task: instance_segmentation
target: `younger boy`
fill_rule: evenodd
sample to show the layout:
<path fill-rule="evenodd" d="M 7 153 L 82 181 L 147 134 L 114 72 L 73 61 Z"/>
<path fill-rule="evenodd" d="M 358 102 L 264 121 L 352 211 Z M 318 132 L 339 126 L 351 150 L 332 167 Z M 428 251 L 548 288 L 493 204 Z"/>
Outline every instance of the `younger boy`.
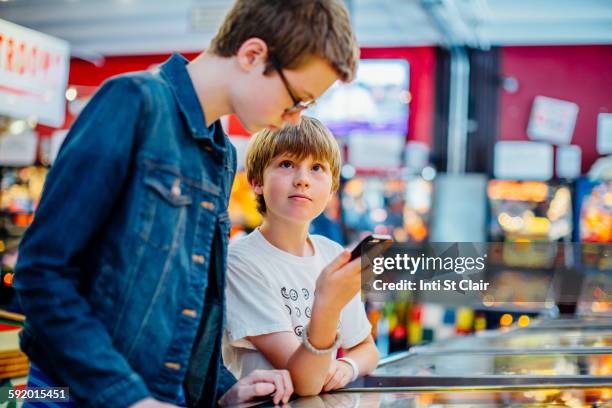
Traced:
<path fill-rule="evenodd" d="M 261 395 L 274 394 L 274 402 L 287 401 L 292 390 L 287 371 L 258 371 L 238 381 L 220 364 L 227 240 L 230 224 L 226 207 L 236 167 L 236 154 L 217 119 L 234 112 L 250 131 L 299 123 L 301 111 L 338 79 L 349 81 L 354 74 L 357 54 L 346 8 L 341 0 L 237 0 L 207 50 L 190 62 L 175 54 L 156 71 L 125 74 L 107 81 L 84 109 L 70 131 L 48 176 L 37 213 L 20 246 L 14 286 L 27 319 L 21 337 L 21 346 L 32 362 L 31 385 L 69 386 L 71 400 L 81 407 L 159 407 L 178 404 L 201 407 L 236 404 Z"/>
<path fill-rule="evenodd" d="M 322 213 L 339 184 L 340 156 L 338 145 L 329 131 L 316 119 L 305 117 L 296 127 L 285 127 L 277 131 L 265 130 L 254 136 L 247 151 L 246 166 L 247 176 L 257 196 L 259 210 L 263 216 L 263 223 L 258 229 L 229 246 L 226 295 L 227 301 L 227 328 L 224 340 L 223 355 L 226 366 L 238 379 L 257 369 L 286 368 L 290 372 L 295 392 L 301 395 L 312 395 L 342 387 L 358 376 L 370 373 L 378 364 L 378 353 L 370 334 L 371 329 L 358 293 L 360 286 L 359 259 L 349 263 L 350 273 L 333 270 L 348 261 L 349 255 L 340 245 L 322 236 L 308 234 L 311 221 Z M 338 345 L 346 350 L 345 358 L 335 359 Z"/>

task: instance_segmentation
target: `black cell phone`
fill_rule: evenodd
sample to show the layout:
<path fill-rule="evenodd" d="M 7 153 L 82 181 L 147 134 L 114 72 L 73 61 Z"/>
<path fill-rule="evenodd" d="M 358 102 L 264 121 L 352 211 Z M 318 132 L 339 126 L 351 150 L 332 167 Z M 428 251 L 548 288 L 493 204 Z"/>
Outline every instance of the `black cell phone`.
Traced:
<path fill-rule="evenodd" d="M 349 262 L 361 256 L 362 255 L 364 246 L 368 243 L 375 244 L 385 244 L 383 248 L 381 248 L 381 253 L 385 251 L 393 242 L 393 239 L 390 235 L 372 234 L 367 236 L 352 250 L 351 255 Z"/>

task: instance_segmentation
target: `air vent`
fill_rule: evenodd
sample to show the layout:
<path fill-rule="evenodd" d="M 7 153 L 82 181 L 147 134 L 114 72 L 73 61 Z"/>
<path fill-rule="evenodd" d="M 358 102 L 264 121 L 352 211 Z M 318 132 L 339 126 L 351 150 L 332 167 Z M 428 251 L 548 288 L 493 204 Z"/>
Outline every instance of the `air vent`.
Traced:
<path fill-rule="evenodd" d="M 198 33 L 205 33 L 216 32 L 223 20 L 231 5 L 231 1 L 201 2 L 194 2 L 194 5 L 190 8 L 189 17 L 190 21 L 189 28 L 191 32 Z"/>

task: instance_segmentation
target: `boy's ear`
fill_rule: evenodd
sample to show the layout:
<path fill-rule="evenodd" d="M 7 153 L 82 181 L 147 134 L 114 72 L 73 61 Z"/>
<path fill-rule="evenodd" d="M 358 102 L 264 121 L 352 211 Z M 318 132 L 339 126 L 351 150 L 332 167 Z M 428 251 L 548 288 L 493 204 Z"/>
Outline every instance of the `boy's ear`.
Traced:
<path fill-rule="evenodd" d="M 326 205 L 330 203 L 333 198 L 335 193 L 336 193 L 337 190 L 332 189 L 330 192 Z"/>
<path fill-rule="evenodd" d="M 268 56 L 268 47 L 266 43 L 259 38 L 253 37 L 244 41 L 236 53 L 237 60 L 240 67 L 244 70 L 248 71 L 260 64 L 266 64 Z"/>
<path fill-rule="evenodd" d="M 256 195 L 261 195 L 263 194 L 263 190 L 262 186 L 258 185 L 255 180 L 251 180 L 250 183 L 251 186 L 253 190 Z"/>

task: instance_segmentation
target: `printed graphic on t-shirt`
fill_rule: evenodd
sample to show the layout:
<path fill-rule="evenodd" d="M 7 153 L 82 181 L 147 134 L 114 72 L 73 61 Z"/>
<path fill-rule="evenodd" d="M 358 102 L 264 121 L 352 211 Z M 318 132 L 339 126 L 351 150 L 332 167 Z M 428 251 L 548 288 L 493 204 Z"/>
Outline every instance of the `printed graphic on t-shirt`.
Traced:
<path fill-rule="evenodd" d="M 283 298 L 288 299 L 290 298 L 289 293 L 288 295 L 286 287 L 282 287 L 281 290 L 281 294 Z"/>
<path fill-rule="evenodd" d="M 312 297 L 309 289 L 303 287 L 301 288 L 290 288 L 283 286 L 280 290 L 280 294 L 282 298 L 288 314 L 290 315 L 296 336 L 301 336 L 304 327 L 307 323 L 311 316 Z"/>

